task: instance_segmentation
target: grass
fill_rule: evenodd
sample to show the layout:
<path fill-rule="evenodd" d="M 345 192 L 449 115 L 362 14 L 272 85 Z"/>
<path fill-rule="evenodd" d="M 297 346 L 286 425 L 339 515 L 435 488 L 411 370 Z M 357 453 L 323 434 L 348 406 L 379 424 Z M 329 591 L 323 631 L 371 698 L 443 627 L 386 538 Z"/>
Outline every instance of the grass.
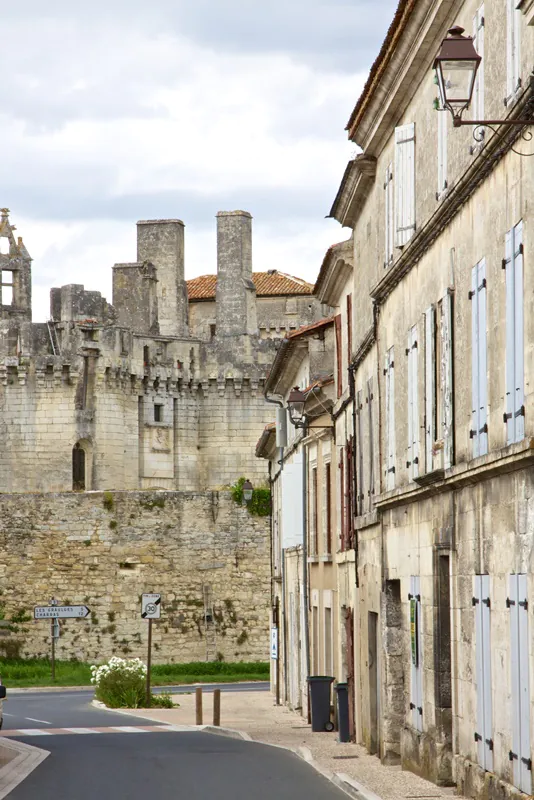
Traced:
<path fill-rule="evenodd" d="M 152 685 L 157 686 L 196 683 L 227 683 L 243 681 L 262 681 L 269 680 L 269 662 L 240 662 L 236 663 L 216 662 L 194 662 L 185 664 L 157 664 L 152 666 Z M 90 664 L 81 662 L 63 661 L 56 661 L 56 680 L 52 682 L 50 661 L 46 659 L 8 659 L 0 658 L 0 674 L 2 681 L 8 688 L 23 688 L 53 686 L 90 686 Z"/>

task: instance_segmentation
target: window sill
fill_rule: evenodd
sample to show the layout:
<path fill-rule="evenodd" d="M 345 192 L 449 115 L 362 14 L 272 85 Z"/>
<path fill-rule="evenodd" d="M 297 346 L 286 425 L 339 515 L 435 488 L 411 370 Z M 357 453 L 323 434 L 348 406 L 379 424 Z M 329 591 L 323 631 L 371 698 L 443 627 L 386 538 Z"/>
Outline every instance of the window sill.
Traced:
<path fill-rule="evenodd" d="M 332 555 L 330 554 L 324 554 L 319 557 L 320 562 L 325 563 L 332 563 L 333 559 Z"/>
<path fill-rule="evenodd" d="M 377 524 L 378 520 L 378 513 L 376 509 L 374 509 L 369 512 L 365 514 L 356 517 L 354 521 L 355 529 L 358 530 L 362 530 L 368 527 L 372 527 L 373 525 Z"/>
<path fill-rule="evenodd" d="M 435 480 L 428 485 L 419 485 L 411 483 L 385 493 L 376 498 L 376 507 L 379 512 L 400 505 L 416 502 L 425 497 L 485 481 L 498 475 L 519 470 L 534 464 L 534 439 L 527 438 L 522 441 L 491 452 L 485 455 L 454 466 L 444 471 L 442 476 L 437 475 L 439 471 L 426 474 L 430 477 L 435 474 Z M 420 480 L 426 476 L 420 476 Z"/>
<path fill-rule="evenodd" d="M 319 556 L 317 555 L 310 555 L 309 557 L 308 555 L 307 562 L 309 564 L 315 564 L 319 563 Z"/>

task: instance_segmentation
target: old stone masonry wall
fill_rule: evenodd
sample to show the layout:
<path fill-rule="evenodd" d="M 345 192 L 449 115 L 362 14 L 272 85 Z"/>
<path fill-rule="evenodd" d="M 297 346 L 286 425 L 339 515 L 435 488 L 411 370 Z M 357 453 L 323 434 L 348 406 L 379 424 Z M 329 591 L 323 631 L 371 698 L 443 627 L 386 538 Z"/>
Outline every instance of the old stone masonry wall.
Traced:
<path fill-rule="evenodd" d="M 57 650 L 59 658 L 100 661 L 112 655 L 146 657 L 147 624 L 140 616 L 141 593 L 154 591 L 162 594 L 162 618 L 153 624 L 154 660 L 158 662 L 185 662 L 223 657 L 227 660 L 268 660 L 269 570 L 269 518 L 252 517 L 245 508 L 236 504 L 229 492 L 192 493 L 167 491 L 153 492 L 103 492 L 0 495 L 0 545 L 4 554 L 0 566 L 0 612 L 13 625 L 0 629 L 0 654 L 27 656 L 50 654 L 50 623 L 33 620 L 33 605 L 47 605 L 53 595 L 61 604 L 86 604 L 92 611 L 87 620 L 63 620 Z"/>

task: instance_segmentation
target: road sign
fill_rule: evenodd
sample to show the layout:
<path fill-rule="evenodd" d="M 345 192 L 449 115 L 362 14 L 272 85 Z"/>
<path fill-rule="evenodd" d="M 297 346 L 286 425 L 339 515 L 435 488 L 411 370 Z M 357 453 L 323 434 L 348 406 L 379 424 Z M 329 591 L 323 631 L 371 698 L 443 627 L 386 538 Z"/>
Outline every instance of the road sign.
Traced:
<path fill-rule="evenodd" d="M 50 606 L 38 606 L 34 607 L 34 619 L 52 619 L 81 618 L 85 618 L 90 614 L 90 610 L 86 605 L 74 606 L 65 606 L 54 605 Z"/>
<path fill-rule="evenodd" d="M 155 593 L 142 594 L 142 604 L 141 615 L 143 619 L 159 619 L 161 616 L 161 594 Z"/>
<path fill-rule="evenodd" d="M 278 627 L 271 627 L 271 659 L 276 660 L 278 659 Z"/>

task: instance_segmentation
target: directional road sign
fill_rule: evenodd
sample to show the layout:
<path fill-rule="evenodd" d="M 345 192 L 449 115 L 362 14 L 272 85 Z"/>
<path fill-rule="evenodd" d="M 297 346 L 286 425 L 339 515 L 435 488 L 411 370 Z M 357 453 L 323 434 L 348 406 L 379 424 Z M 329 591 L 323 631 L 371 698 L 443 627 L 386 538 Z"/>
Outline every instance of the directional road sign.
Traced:
<path fill-rule="evenodd" d="M 46 619 L 85 618 L 90 614 L 90 610 L 86 605 L 70 606 L 64 606 L 55 605 L 51 606 L 38 606 L 34 607 L 34 619 Z"/>
<path fill-rule="evenodd" d="M 141 615 L 143 619 L 159 619 L 161 616 L 161 594 L 155 593 L 146 593 L 142 595 L 142 611 Z"/>

